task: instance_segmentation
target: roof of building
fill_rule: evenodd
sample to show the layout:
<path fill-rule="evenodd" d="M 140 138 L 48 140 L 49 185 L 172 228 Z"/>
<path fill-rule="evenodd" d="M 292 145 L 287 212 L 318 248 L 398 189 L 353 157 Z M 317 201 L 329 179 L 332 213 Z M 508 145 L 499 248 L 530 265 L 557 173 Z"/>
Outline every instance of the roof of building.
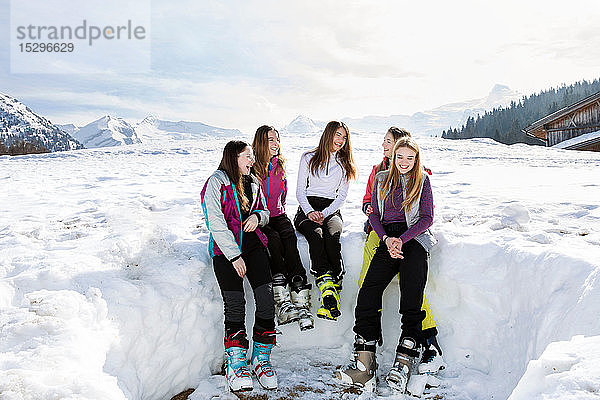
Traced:
<path fill-rule="evenodd" d="M 552 146 L 553 148 L 570 149 L 577 149 L 589 144 L 593 144 L 599 142 L 600 142 L 600 130 L 595 132 L 587 133 L 564 141 Z"/>
<path fill-rule="evenodd" d="M 563 117 L 578 109 L 586 106 L 595 102 L 600 101 L 600 91 L 579 101 L 561 109 L 538 120 L 523 129 L 523 132 L 529 135 L 533 135 L 533 132 L 538 130 L 542 128 L 546 124 Z"/>

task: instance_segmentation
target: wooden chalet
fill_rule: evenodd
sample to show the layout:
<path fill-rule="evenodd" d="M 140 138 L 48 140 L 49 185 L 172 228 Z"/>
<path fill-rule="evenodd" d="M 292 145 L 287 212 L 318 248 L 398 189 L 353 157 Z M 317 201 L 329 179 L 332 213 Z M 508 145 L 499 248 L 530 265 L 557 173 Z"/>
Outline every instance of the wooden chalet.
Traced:
<path fill-rule="evenodd" d="M 547 146 L 555 146 L 568 149 L 595 151 L 600 151 L 600 91 L 573 104 L 544 117 L 523 129 L 523 132 L 529 136 L 536 137 L 545 141 Z M 580 140 L 573 139 L 581 136 Z M 561 145 L 558 144 L 562 142 L 566 142 Z"/>

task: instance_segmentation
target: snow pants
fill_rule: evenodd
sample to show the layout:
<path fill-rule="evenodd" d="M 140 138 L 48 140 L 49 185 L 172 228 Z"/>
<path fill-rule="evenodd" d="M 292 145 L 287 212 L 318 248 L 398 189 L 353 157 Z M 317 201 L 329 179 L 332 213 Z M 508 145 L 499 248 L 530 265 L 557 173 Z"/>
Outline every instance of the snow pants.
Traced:
<path fill-rule="evenodd" d="M 377 249 L 380 245 L 380 240 L 375 231 L 371 230 L 368 235 L 365 244 L 363 256 L 363 263 L 358 283 L 359 289 L 362 287 L 365 277 L 371 263 L 371 261 Z M 436 323 L 426 297 L 424 294 L 421 309 L 426 313 L 422 323 L 423 337 L 428 338 L 436 336 L 438 333 Z"/>
<path fill-rule="evenodd" d="M 266 226 L 260 229 L 268 237 L 268 247 L 270 255 L 270 264 L 271 272 L 273 276 L 280 273 L 286 277 L 287 283 L 291 284 L 293 278 L 298 277 L 302 278 L 302 287 L 307 283 L 306 272 L 302 264 L 299 252 L 297 246 L 297 237 L 293 225 L 285 213 L 271 218 Z"/>
<path fill-rule="evenodd" d="M 246 252 L 242 252 L 242 256 L 247 268 L 246 276 L 253 290 L 255 305 L 254 337 L 261 336 L 268 331 L 275 331 L 275 309 L 272 288 L 272 280 L 267 252 L 265 246 L 257 246 Z M 224 255 L 218 255 L 213 258 L 214 270 L 221 292 L 224 303 L 224 312 L 225 336 L 228 337 L 242 330 L 245 338 L 245 298 L 243 286 L 243 278 L 239 277 L 232 264 Z"/>
<path fill-rule="evenodd" d="M 316 278 L 328 272 L 335 280 L 339 281 L 344 273 L 341 255 L 341 249 L 340 238 L 343 226 L 342 216 L 339 210 L 325 218 L 324 223 L 320 225 L 310 220 L 304 213 L 300 206 L 293 221 L 297 231 L 304 235 L 308 242 L 311 262 L 310 271 Z M 320 197 L 309 196 L 308 200 L 311 206 L 317 211 L 321 211 L 327 207 L 334 200 Z"/>
<path fill-rule="evenodd" d="M 381 313 L 383 292 L 394 277 L 399 273 L 400 297 L 400 307 L 402 330 L 400 341 L 405 337 L 411 337 L 419 343 L 424 344 L 426 340 L 422 331 L 422 323 L 426 312 L 421 310 L 424 289 L 426 284 L 428 264 L 426 250 L 414 239 L 402 244 L 404 259 L 395 259 L 390 256 L 386 244 L 381 244 L 376 251 L 358 294 L 355 312 L 355 324 L 353 330 L 367 341 L 381 340 Z M 387 235 L 391 237 L 399 237 L 407 228 L 405 223 L 384 225 Z"/>

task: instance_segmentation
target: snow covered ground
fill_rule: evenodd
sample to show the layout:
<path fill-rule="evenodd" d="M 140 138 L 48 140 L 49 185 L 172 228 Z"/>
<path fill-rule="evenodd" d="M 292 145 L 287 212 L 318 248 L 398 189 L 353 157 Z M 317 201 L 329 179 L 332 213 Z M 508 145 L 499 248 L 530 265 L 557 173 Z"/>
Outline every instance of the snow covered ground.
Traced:
<path fill-rule="evenodd" d="M 226 137 L 208 141 L 181 141 L 15 157 L 0 157 L 0 361 L 0 399 L 168 399 L 187 388 L 198 388 L 190 399 L 233 399 L 225 390 L 224 376 L 216 375 L 222 361 L 222 303 L 206 248 L 208 237 L 199 202 L 200 188 L 218 163 Z M 425 165 L 433 170 L 432 180 L 436 209 L 433 230 L 440 242 L 431 255 L 427 294 L 437 322 L 448 368 L 440 375 L 443 385 L 428 396 L 446 399 L 507 399 L 515 389 L 512 399 L 551 398 L 597 398 L 600 388 L 596 374 L 590 374 L 590 366 L 600 363 L 600 281 L 600 189 L 600 154 L 515 145 L 506 146 L 488 140 L 452 141 L 435 138 L 420 138 Z M 315 330 L 300 333 L 296 326 L 283 326 L 272 358 L 282 389 L 267 396 L 273 400 L 293 393 L 296 399 L 358 398 L 331 384 L 330 375 L 336 365 L 346 363 L 351 350 L 353 314 L 363 243 L 361 202 L 371 165 L 381 160 L 381 135 L 353 135 L 352 141 L 360 173 L 342 210 L 345 223 L 342 245 L 347 273 L 342 294 L 343 316 L 336 322 L 317 320 Z M 384 344 L 378 355 L 381 376 L 389 369 L 398 335 L 397 289 L 390 284 L 384 304 Z M 283 137 L 283 149 L 288 158 L 291 195 L 295 192 L 296 171 L 300 154 L 318 143 L 318 134 Z M 304 263 L 308 265 L 307 243 L 301 237 L 299 243 Z M 293 195 L 288 199 L 288 214 L 293 215 L 298 205 Z M 379 398 L 395 398 L 381 382 Z M 252 298 L 248 295 L 248 314 L 252 315 Z"/>

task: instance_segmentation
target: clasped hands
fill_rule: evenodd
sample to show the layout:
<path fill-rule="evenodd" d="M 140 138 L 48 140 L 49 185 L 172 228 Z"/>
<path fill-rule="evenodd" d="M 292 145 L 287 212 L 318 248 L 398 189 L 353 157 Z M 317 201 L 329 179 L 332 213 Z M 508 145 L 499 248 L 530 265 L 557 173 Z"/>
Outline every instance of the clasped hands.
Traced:
<path fill-rule="evenodd" d="M 403 255 L 402 248 L 403 243 L 401 239 L 393 237 L 385 236 L 385 240 L 384 242 L 386 245 L 389 253 L 392 258 L 404 259 Z"/>
<path fill-rule="evenodd" d="M 320 225 L 322 225 L 324 221 L 324 216 L 322 212 L 318 211 L 312 211 L 308 213 L 307 216 L 310 220 Z"/>

